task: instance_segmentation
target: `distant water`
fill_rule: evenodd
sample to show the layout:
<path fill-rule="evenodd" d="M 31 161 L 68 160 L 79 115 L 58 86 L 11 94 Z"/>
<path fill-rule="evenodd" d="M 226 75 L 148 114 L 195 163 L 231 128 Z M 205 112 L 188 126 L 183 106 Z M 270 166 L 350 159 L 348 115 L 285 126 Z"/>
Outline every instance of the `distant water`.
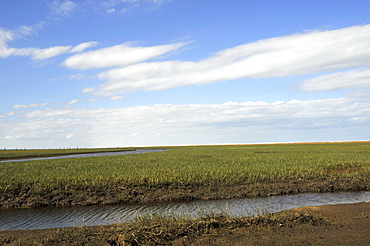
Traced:
<path fill-rule="evenodd" d="M 270 212 L 276 212 L 299 207 L 349 203 L 370 202 L 370 192 L 366 191 L 360 192 L 315 193 L 308 193 L 292 195 L 276 196 L 264 198 L 248 198 L 210 201 L 201 201 L 136 205 L 113 205 L 91 206 L 61 207 L 32 208 L 0 209 L 0 230 L 20 230 L 84 226 L 103 225 L 127 222 L 132 222 L 139 215 L 151 214 L 168 215 L 179 217 L 184 216 L 194 218 L 213 212 L 217 213 L 224 211 L 233 216 L 241 217 L 244 216 L 251 216 L 257 213 Z"/>
<path fill-rule="evenodd" d="M 107 156 L 121 155 L 128 154 L 139 154 L 152 152 L 156 152 L 167 151 L 167 149 L 140 149 L 136 150 L 130 151 L 108 152 L 103 152 L 93 153 L 81 154 L 67 155 L 50 157 L 34 158 L 21 159 L 7 160 L 0 161 L 0 163 L 5 162 L 10 162 L 29 161 L 39 160 L 56 159 L 75 158 L 88 157 Z"/>

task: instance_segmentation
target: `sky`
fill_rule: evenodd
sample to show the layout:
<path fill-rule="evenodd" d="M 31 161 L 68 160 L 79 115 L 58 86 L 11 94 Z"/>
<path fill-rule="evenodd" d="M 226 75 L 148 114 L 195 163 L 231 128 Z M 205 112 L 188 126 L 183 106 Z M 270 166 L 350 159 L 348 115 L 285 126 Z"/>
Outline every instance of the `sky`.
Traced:
<path fill-rule="evenodd" d="M 280 0 L 234 0 L 230 1 L 212 0 L 33 0 L 17 0 L 0 2 L 0 148 L 54 148 L 152 146 L 305 142 L 370 140 L 370 0 Z"/>

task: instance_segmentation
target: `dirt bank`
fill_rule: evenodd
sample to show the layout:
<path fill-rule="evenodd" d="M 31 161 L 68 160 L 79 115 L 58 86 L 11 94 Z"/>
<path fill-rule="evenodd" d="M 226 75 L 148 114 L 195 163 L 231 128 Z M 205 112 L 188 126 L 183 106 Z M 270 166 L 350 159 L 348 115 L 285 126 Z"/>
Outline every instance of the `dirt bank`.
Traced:
<path fill-rule="evenodd" d="M 289 212 L 302 212 L 307 213 L 315 218 L 319 218 L 324 219 L 319 223 L 287 223 L 284 225 L 264 226 L 245 228 L 227 229 L 221 229 L 217 230 L 212 234 L 203 235 L 193 240 L 188 240 L 188 244 L 185 240 L 178 240 L 176 245 L 192 245 L 197 246 L 203 245 L 235 245 L 233 246 L 264 245 L 320 245 L 324 246 L 329 245 L 369 245 L 370 239 L 370 203 L 360 203 L 356 204 L 336 205 L 330 205 L 315 207 L 309 207 L 290 210 Z"/>
<path fill-rule="evenodd" d="M 370 240 L 370 203 L 359 203 L 357 204 L 331 205 L 316 207 L 306 207 L 254 218 L 235 219 L 220 217 L 214 218 L 210 217 L 194 221 L 142 221 L 136 225 L 126 224 L 107 226 L 83 227 L 20 231 L 0 231 L 0 245 L 196 245 L 307 245 L 367 245 Z"/>
<path fill-rule="evenodd" d="M 33 193 L 28 190 L 17 189 L 0 194 L 0 208 L 23 207 L 67 206 L 81 205 L 111 204 L 143 203 L 173 201 L 185 201 L 205 199 L 222 199 L 252 197 L 258 197 L 311 192 L 353 191 L 360 191 L 369 190 L 370 186 L 367 182 L 360 182 L 352 180 L 339 180 L 335 181 L 321 180 L 286 180 L 283 182 L 272 182 L 248 184 L 244 184 L 232 186 L 215 187 L 201 186 L 175 186 L 171 185 L 151 186 L 122 186 L 104 187 L 76 186 L 70 185 L 62 189 Z"/>

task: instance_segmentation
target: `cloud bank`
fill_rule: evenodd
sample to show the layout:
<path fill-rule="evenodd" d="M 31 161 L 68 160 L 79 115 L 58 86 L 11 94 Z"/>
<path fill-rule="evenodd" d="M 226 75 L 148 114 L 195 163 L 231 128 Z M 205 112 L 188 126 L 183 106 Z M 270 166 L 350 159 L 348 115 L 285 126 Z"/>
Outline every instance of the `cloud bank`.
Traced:
<path fill-rule="evenodd" d="M 319 100 L 303 100 L 277 101 L 273 103 L 259 102 L 228 102 L 221 104 L 199 104 L 142 106 L 118 108 L 76 109 L 67 108 L 63 109 L 43 109 L 24 112 L 20 111 L 0 122 L 1 133 L 0 137 L 10 145 L 20 146 L 19 142 L 39 141 L 43 144 L 50 142 L 50 147 L 68 146 L 69 141 L 85 146 L 107 146 L 107 138 L 110 146 L 145 145 L 154 145 L 201 144 L 224 143 L 249 143 L 259 141 L 274 141 L 279 142 L 290 141 L 317 141 L 331 139 L 345 140 L 352 139 L 362 139 L 370 134 L 368 127 L 370 123 L 370 100 L 368 95 L 352 95 L 352 96 Z M 22 121 L 11 122 L 11 117 L 23 117 Z M 338 134 L 338 129 L 342 129 L 341 133 Z"/>
<path fill-rule="evenodd" d="M 83 69 L 102 67 L 121 66 L 99 73 L 98 77 L 105 82 L 96 88 L 87 88 L 83 91 L 98 95 L 108 96 L 138 90 L 152 91 L 192 85 L 198 85 L 245 78 L 269 78 L 338 71 L 346 69 L 370 66 L 370 42 L 370 25 L 363 25 L 328 31 L 313 31 L 308 33 L 298 34 L 262 40 L 255 42 L 241 45 L 221 51 L 205 59 L 198 61 L 180 61 L 172 60 L 160 62 L 142 62 L 147 57 L 152 57 L 149 50 L 140 46 L 142 52 L 139 59 L 131 59 L 126 62 L 120 61 L 117 57 L 105 62 L 100 61 L 94 57 L 102 57 L 111 50 L 118 49 L 130 49 L 126 46 L 116 46 L 87 53 L 83 53 L 67 59 L 64 64 L 70 68 Z"/>

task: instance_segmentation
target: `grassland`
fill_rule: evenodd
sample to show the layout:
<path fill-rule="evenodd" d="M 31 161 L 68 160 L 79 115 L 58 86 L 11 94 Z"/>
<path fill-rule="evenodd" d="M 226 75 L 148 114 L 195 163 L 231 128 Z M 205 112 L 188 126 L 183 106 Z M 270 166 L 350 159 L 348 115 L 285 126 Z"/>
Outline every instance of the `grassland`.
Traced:
<path fill-rule="evenodd" d="M 117 204 L 122 203 L 225 198 L 274 195 L 303 192 L 323 192 L 339 190 L 369 190 L 370 170 L 370 142 L 351 143 L 289 144 L 265 145 L 201 146 L 177 147 L 168 147 L 169 151 L 134 155 L 128 155 L 20 162 L 0 163 L 0 207 L 26 207 L 63 205 Z"/>

